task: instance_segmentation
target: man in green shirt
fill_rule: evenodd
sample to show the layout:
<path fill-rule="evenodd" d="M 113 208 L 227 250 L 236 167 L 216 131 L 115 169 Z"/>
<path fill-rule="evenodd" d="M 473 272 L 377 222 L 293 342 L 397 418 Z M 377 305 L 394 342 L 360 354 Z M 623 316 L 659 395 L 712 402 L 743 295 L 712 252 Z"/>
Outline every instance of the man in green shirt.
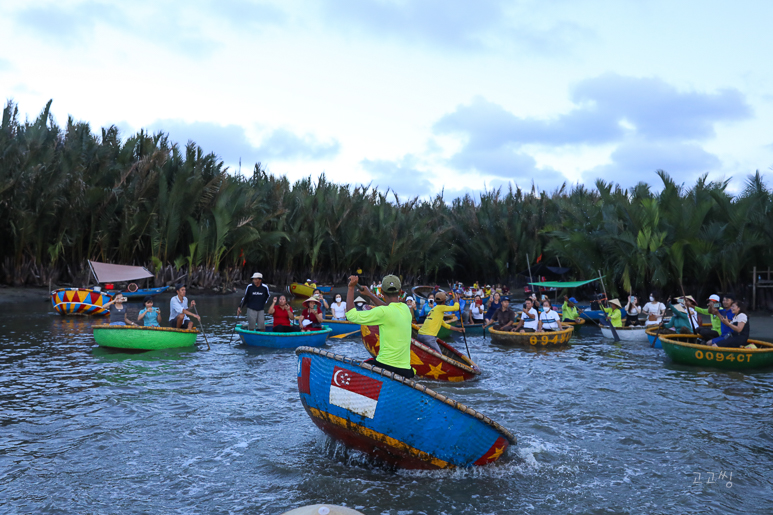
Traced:
<path fill-rule="evenodd" d="M 711 323 L 711 328 L 703 327 L 699 328 L 699 333 L 702 339 L 707 341 L 719 337 L 721 334 L 722 325 L 717 308 L 720 302 L 720 297 L 716 294 L 712 294 L 708 300 L 708 308 L 704 309 L 697 306 L 694 307 L 695 311 L 704 315 L 710 315 Z"/>
<path fill-rule="evenodd" d="M 577 300 L 573 297 L 570 298 L 564 295 L 565 300 L 562 306 L 562 317 L 561 321 L 570 321 L 579 322 L 580 320 L 578 309 L 576 306 Z"/>
<path fill-rule="evenodd" d="M 355 290 L 358 286 L 358 276 L 350 276 L 347 295 L 346 317 L 348 321 L 363 325 L 374 325 L 379 327 L 379 352 L 377 357 L 366 362 L 410 379 L 415 375 L 410 363 L 411 331 L 412 316 L 410 310 L 406 304 L 399 301 L 401 286 L 399 278 L 393 275 L 388 275 L 383 278 L 381 289 L 384 300 L 380 299 L 366 287 L 360 287 L 360 293 L 371 299 L 378 306 L 367 311 L 357 311 L 354 302 Z"/>

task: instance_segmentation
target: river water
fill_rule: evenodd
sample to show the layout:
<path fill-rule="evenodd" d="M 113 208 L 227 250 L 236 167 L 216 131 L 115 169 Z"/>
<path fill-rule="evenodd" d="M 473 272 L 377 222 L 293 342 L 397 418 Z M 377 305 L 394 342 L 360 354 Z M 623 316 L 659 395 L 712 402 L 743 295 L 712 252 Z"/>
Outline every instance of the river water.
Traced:
<path fill-rule="evenodd" d="M 161 351 L 131 354 L 95 347 L 88 318 L 61 318 L 40 302 L 5 306 L 0 329 L 0 513 L 20 514 L 121 513 L 279 514 L 294 507 L 324 502 L 349 506 L 368 514 L 548 514 L 773 513 L 773 371 L 742 373 L 678 366 L 646 343 L 617 343 L 603 339 L 596 328 L 583 327 L 566 350 L 537 352 L 493 346 L 488 338 L 467 338 L 473 358 L 485 373 L 473 383 L 450 386 L 428 381 L 431 387 L 481 412 L 510 429 L 519 439 L 507 458 L 491 466 L 467 470 L 419 472 L 387 469 L 329 440 L 307 417 L 297 393 L 295 352 L 263 351 L 229 343 L 236 299 L 204 296 L 198 302 L 212 350 L 208 352 L 200 334 L 198 350 Z M 328 349 L 352 357 L 368 357 L 359 338 L 329 342 Z M 157 303 L 167 313 L 169 305 L 163 299 Z"/>

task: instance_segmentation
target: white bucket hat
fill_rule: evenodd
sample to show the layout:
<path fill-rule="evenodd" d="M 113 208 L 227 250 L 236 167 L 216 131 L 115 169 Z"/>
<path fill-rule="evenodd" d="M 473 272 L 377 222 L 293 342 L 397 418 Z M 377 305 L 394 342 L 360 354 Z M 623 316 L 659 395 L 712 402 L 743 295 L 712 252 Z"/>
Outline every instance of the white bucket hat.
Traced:
<path fill-rule="evenodd" d="M 263 277 L 262 273 L 257 272 L 252 275 L 251 279 L 255 279 L 257 278 L 262 279 Z"/>

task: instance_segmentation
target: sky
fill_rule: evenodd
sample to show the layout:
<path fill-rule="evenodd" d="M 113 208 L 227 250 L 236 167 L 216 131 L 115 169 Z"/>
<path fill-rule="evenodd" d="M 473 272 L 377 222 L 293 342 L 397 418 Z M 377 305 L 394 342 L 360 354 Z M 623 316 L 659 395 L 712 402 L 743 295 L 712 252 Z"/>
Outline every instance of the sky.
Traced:
<path fill-rule="evenodd" d="M 551 191 L 565 183 L 592 186 L 598 178 L 627 188 L 643 181 L 659 188 L 658 168 L 688 186 L 705 173 L 712 180 L 730 180 L 730 189 L 740 191 L 747 176 L 759 170 L 768 182 L 773 173 L 773 68 L 769 64 L 773 43 L 773 1 L 556 0 L 314 0 L 189 0 L 185 2 L 135 0 L 131 2 L 0 0 L 0 93 L 33 120 L 50 99 L 55 120 L 64 125 L 68 117 L 89 122 L 94 130 L 116 124 L 124 138 L 141 129 L 165 132 L 182 145 L 191 140 L 221 157 L 234 173 L 250 174 L 256 162 L 291 181 L 324 173 L 330 181 L 386 187 L 403 196 L 461 195 L 507 185 Z"/>

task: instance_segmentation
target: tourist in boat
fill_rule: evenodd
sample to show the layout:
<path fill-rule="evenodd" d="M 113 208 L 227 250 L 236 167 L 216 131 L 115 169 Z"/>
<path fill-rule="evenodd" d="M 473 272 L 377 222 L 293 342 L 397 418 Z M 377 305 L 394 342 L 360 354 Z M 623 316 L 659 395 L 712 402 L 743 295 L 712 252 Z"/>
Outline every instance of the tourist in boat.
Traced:
<path fill-rule="evenodd" d="M 342 301 L 342 297 L 340 294 L 336 294 L 334 303 L 330 306 L 333 320 L 342 321 L 346 321 L 346 304 Z"/>
<path fill-rule="evenodd" d="M 485 292 L 484 297 L 489 297 L 490 299 L 492 291 L 491 290 L 491 286 L 487 284 L 485 287 L 484 292 Z"/>
<path fill-rule="evenodd" d="M 445 313 L 450 312 L 458 311 L 460 306 L 458 299 L 458 294 L 452 293 L 451 297 L 454 302 L 451 306 L 445 305 L 447 295 L 443 292 L 439 292 L 435 297 L 437 304 L 429 313 L 419 331 L 416 339 L 438 352 L 442 352 L 437 342 L 437 335 L 442 327 L 458 332 L 464 332 L 464 328 L 452 326 L 445 322 L 444 317 Z"/>
<path fill-rule="evenodd" d="M 494 314 L 501 306 L 501 295 L 498 293 L 494 293 L 489 299 L 486 313 L 484 316 L 485 322 L 487 325 L 492 318 Z"/>
<path fill-rule="evenodd" d="M 625 326 L 639 326 L 639 313 L 642 311 L 638 304 L 638 300 L 636 296 L 630 295 L 628 297 L 628 301 L 625 307 L 626 315 L 626 319 Z"/>
<path fill-rule="evenodd" d="M 280 295 L 278 298 L 274 297 L 268 310 L 268 314 L 273 316 L 273 332 L 281 333 L 290 332 L 298 332 L 299 328 L 291 323 L 294 318 L 293 308 L 287 303 L 286 295 Z"/>
<path fill-rule="evenodd" d="M 745 312 L 745 306 L 739 301 L 734 301 L 730 308 L 734 318 L 731 320 L 724 315 L 720 315 L 720 321 L 732 331 L 725 336 L 721 336 L 710 341 L 711 346 L 734 348 L 739 348 L 747 345 L 750 330 L 750 326 L 747 315 Z"/>
<path fill-rule="evenodd" d="M 423 321 L 429 313 L 435 306 L 435 293 L 430 293 L 427 300 L 422 304 L 421 308 L 416 315 L 416 319 L 419 321 Z"/>
<path fill-rule="evenodd" d="M 645 322 L 645 326 L 658 325 L 662 324 L 662 319 L 665 314 L 666 306 L 659 301 L 657 294 L 651 293 L 649 297 L 649 302 L 643 306 L 641 311 L 647 318 Z"/>
<path fill-rule="evenodd" d="M 682 334 L 693 334 L 693 327 L 690 322 L 687 309 L 679 303 L 676 304 L 669 304 L 672 311 L 672 316 L 670 320 L 661 327 L 658 331 L 659 334 L 671 334 L 675 333 Z"/>
<path fill-rule="evenodd" d="M 706 341 L 718 338 L 721 334 L 722 323 L 719 314 L 716 310 L 720 303 L 720 298 L 718 294 L 713 294 L 706 300 L 708 301 L 707 308 L 695 307 L 696 312 L 703 315 L 710 315 L 711 327 L 699 327 L 698 332 L 702 341 Z"/>
<path fill-rule="evenodd" d="M 527 332 L 535 332 L 538 330 L 539 322 L 539 314 L 537 310 L 534 306 L 534 301 L 530 298 L 528 298 L 524 301 L 523 310 L 520 315 L 520 321 L 513 331 L 522 333 Z"/>
<path fill-rule="evenodd" d="M 317 287 L 316 282 L 311 279 L 312 278 L 307 278 L 307 279 L 304 284 L 304 285 L 314 289 L 315 288 Z"/>
<path fill-rule="evenodd" d="M 579 323 L 581 319 L 579 314 L 583 311 L 577 308 L 577 300 L 573 297 L 569 297 L 565 295 L 564 298 L 564 302 L 562 306 L 562 321 L 571 321 Z"/>
<path fill-rule="evenodd" d="M 510 301 L 508 296 L 501 298 L 500 306 L 492 315 L 491 319 L 487 320 L 484 325 L 484 329 L 489 326 L 493 325 L 494 330 L 508 332 L 514 330 L 516 317 L 514 312 L 510 308 Z"/>
<path fill-rule="evenodd" d="M 552 309 L 552 305 L 549 299 L 544 299 L 542 303 L 542 312 L 539 314 L 538 331 L 560 331 L 564 329 L 561 323 L 560 316 L 556 311 Z"/>
<path fill-rule="evenodd" d="M 486 309 L 479 294 L 476 294 L 474 298 L 473 302 L 470 306 L 469 315 L 468 319 L 470 324 L 480 324 L 484 323 L 485 319 Z"/>
<path fill-rule="evenodd" d="M 679 299 L 680 304 L 684 306 L 690 317 L 689 321 L 691 325 L 691 332 L 693 332 L 701 326 L 700 316 L 696 310 L 697 303 L 693 297 L 688 295 Z"/>
<path fill-rule="evenodd" d="M 200 321 L 200 316 L 188 310 L 189 305 L 188 300 L 185 296 L 187 290 L 185 286 L 180 284 L 175 287 L 176 294 L 170 301 L 170 310 L 169 325 L 174 328 L 189 330 L 193 328 L 193 321 L 188 317 L 193 317 Z M 195 301 L 190 301 L 190 307 L 195 307 Z"/>
<path fill-rule="evenodd" d="M 347 320 L 354 323 L 364 325 L 374 325 L 379 327 L 379 351 L 377 357 L 366 360 L 365 362 L 410 379 L 415 375 L 411 365 L 411 321 L 410 310 L 406 304 L 399 302 L 398 295 L 402 285 L 399 278 L 393 275 L 388 275 L 383 278 L 382 284 L 384 300 L 379 299 L 376 295 L 367 288 L 361 288 L 360 292 L 371 299 L 377 306 L 367 311 L 359 311 L 354 308 L 354 299 L 355 291 L 358 287 L 359 276 L 354 275 L 349 278 L 347 297 Z"/>
<path fill-rule="evenodd" d="M 613 299 L 608 302 L 606 307 L 602 306 L 602 310 L 608 315 L 609 321 L 613 327 L 618 328 L 622 328 L 622 305 L 618 299 Z"/>
<path fill-rule="evenodd" d="M 411 313 L 411 318 L 413 323 L 416 323 L 416 308 L 414 299 L 411 295 L 405 299 L 406 306 L 407 305 L 408 306 Z"/>
<path fill-rule="evenodd" d="M 302 312 L 301 317 L 301 331 L 314 331 L 323 329 L 322 323 L 324 318 L 320 308 L 320 300 L 313 296 L 306 299 L 303 303 L 305 307 Z"/>
<path fill-rule="evenodd" d="M 354 300 L 354 304 L 357 311 L 367 310 L 366 309 L 369 305 L 368 306 L 367 300 L 360 296 L 359 296 Z"/>
<path fill-rule="evenodd" d="M 319 308 L 321 313 L 323 314 L 323 317 L 327 315 L 327 312 L 330 308 L 321 291 L 316 287 L 313 292 L 313 296 L 319 300 L 320 304 Z"/>
<path fill-rule="evenodd" d="M 109 325 L 118 325 L 122 326 L 129 325 L 137 325 L 128 318 L 128 312 L 124 305 L 127 300 L 128 299 L 119 292 L 114 299 L 103 305 L 103 308 L 110 307 L 110 320 Z"/>
<path fill-rule="evenodd" d="M 257 331 L 265 331 L 265 307 L 270 297 L 270 292 L 268 287 L 262 283 L 262 273 L 254 273 L 252 276 L 252 283 L 248 286 L 237 310 L 237 315 L 241 315 L 241 308 L 246 306 L 246 313 L 248 324 L 249 331 L 255 331 L 257 326 Z"/>
<path fill-rule="evenodd" d="M 154 302 L 152 296 L 146 296 L 144 300 L 144 308 L 139 313 L 138 318 L 138 322 L 142 321 L 145 327 L 159 327 L 160 310 L 153 307 Z"/>

